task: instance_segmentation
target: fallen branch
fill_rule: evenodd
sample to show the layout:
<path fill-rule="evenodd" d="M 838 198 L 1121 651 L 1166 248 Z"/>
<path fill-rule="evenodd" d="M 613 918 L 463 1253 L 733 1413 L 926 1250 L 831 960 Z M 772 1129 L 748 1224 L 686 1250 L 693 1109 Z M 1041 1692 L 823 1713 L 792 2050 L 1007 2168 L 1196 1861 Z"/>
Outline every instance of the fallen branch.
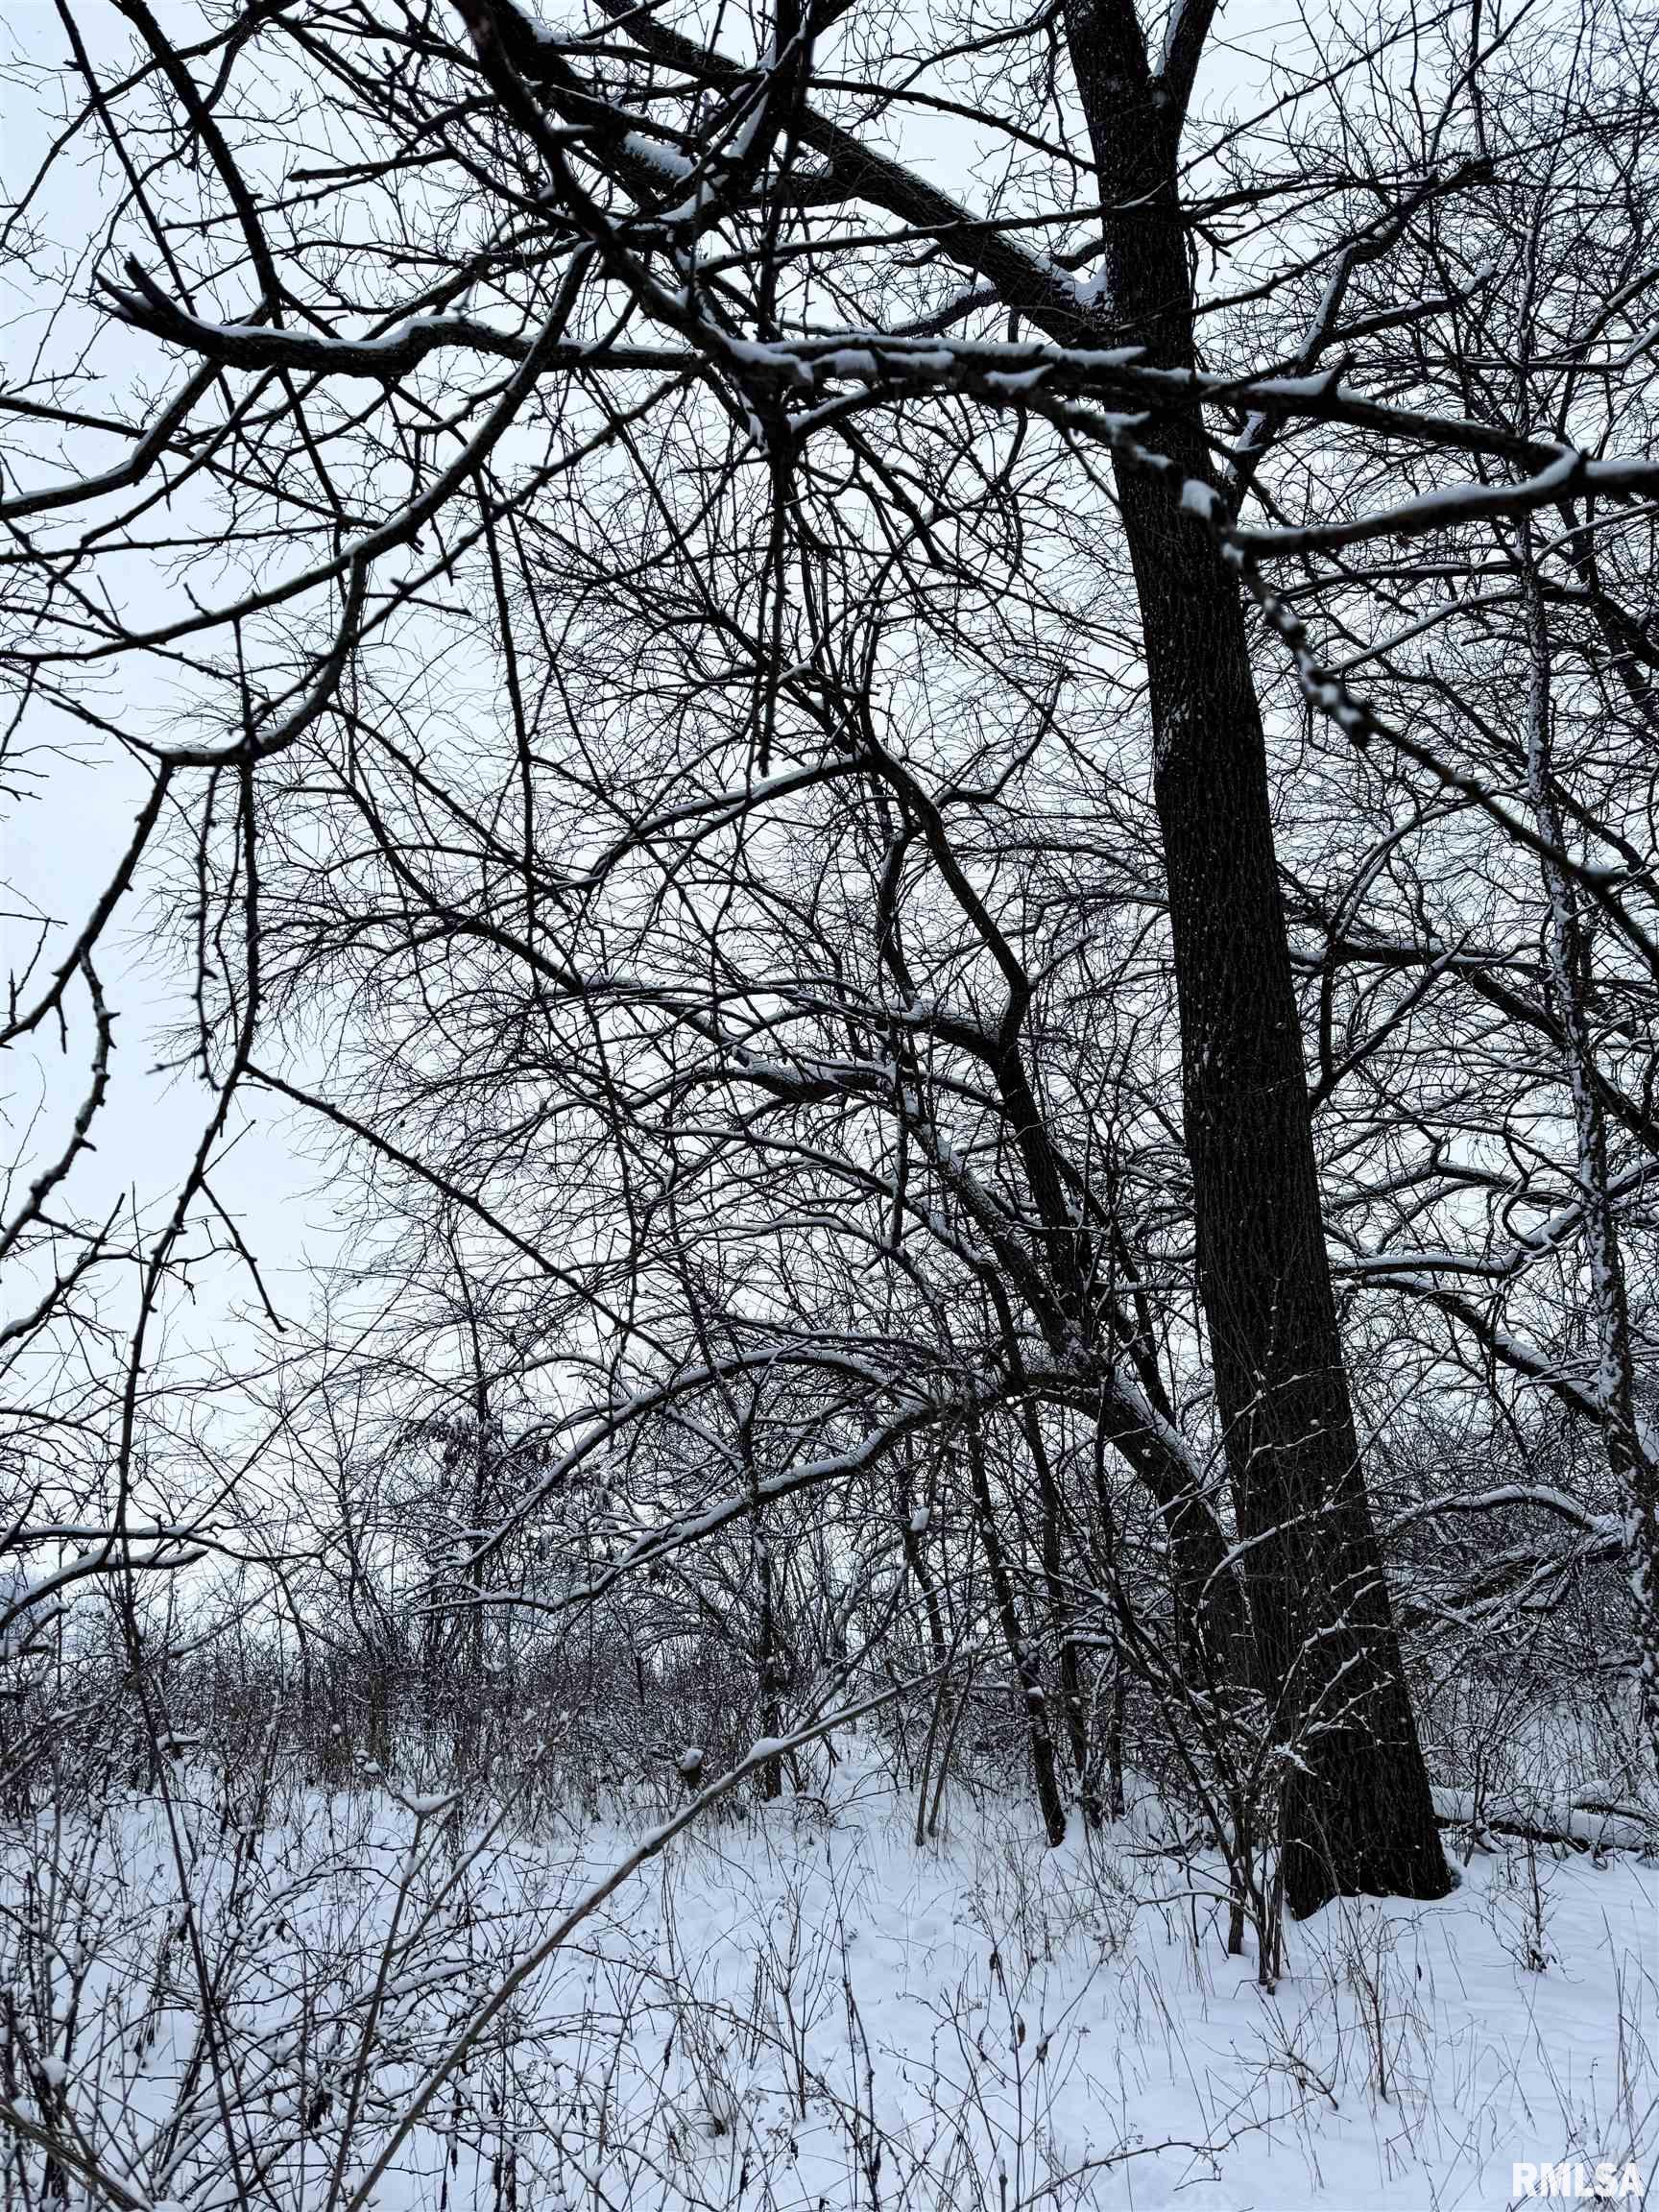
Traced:
<path fill-rule="evenodd" d="M 1432 1791 L 1435 1815 L 1441 1827 L 1471 1826 L 1479 1837 L 1487 1834 L 1518 1837 L 1530 1841 L 1564 1845 L 1576 1851 L 1631 1850 L 1648 1852 L 1659 1840 L 1659 1833 L 1651 1816 L 1639 1808 L 1614 1805 L 1587 1797 L 1566 1806 L 1537 1808 L 1514 1798 L 1478 1798 L 1475 1792 L 1435 1787 Z"/>

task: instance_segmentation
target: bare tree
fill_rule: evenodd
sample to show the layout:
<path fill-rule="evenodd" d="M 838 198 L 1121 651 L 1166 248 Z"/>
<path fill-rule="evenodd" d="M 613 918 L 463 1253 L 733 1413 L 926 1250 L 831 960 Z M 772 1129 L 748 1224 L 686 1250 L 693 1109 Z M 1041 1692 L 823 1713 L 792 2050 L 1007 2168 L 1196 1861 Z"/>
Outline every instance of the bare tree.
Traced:
<path fill-rule="evenodd" d="M 1121 1503 L 1089 1479 L 1094 1443 L 1140 1487 L 1185 1691 L 1260 1729 L 1294 1911 L 1353 1888 L 1439 1895 L 1446 1874 L 1367 1485 L 1341 1331 L 1439 1325 L 1578 1402 L 1607 1436 L 1653 1665 L 1654 1458 L 1639 1431 L 1642 1354 L 1619 1270 L 1636 1172 L 1608 1144 L 1651 1134 L 1630 1028 L 1652 975 L 1650 830 L 1636 824 L 1647 628 L 1623 588 L 1659 471 L 1646 451 L 1645 70 L 1640 41 L 1591 9 L 1562 81 L 1514 58 L 1515 22 L 1415 9 L 1328 25 L 1319 70 L 1213 124 L 1197 103 L 1212 11 L 1184 0 L 1158 32 L 1123 1 L 899 27 L 834 8 L 711 28 L 611 0 L 558 23 L 500 0 L 204 11 L 192 35 L 119 0 L 131 45 L 110 53 L 65 9 L 66 65 L 13 74 L 60 88 L 62 126 L 7 230 L 42 319 L 39 359 L 8 395 L 9 666 L 26 743 L 107 745 L 134 825 L 91 912 L 19 976 L 5 1040 L 84 1039 L 87 1083 L 55 1153 L 30 1165 L 5 1234 L 39 1274 L 11 1331 L 31 1355 L 111 1328 L 121 1375 L 99 1408 L 117 1497 L 94 1532 L 113 1567 L 176 1560 L 189 1519 L 153 1516 L 153 1554 L 135 1545 L 139 1407 L 166 1302 L 188 1283 L 190 1223 L 220 1220 L 212 1178 L 239 1092 L 303 1104 L 366 1164 L 375 1232 L 407 1281 L 467 1285 L 479 1479 L 498 1372 L 535 1395 L 517 1498 L 463 1563 L 472 1593 L 561 1483 L 626 1463 L 580 1597 L 747 1529 L 766 1737 L 788 1721 L 773 1525 L 926 1595 L 914 1508 L 870 1505 L 922 1442 L 954 1469 L 949 1558 L 982 1568 L 1052 1835 L 1093 1758 L 1087 1716 Z M 1542 1040 L 1575 1104 L 1570 1225 L 1520 1233 L 1507 1281 L 1537 1280 L 1588 1229 L 1602 1382 L 1518 1342 L 1406 1228 L 1516 1184 L 1412 1134 L 1475 1003 L 1497 1010 L 1519 1100 Z M 201 1140 L 166 1217 L 139 1229 L 59 1210 L 110 1086 L 103 944 L 138 880 L 173 888 L 156 925 L 197 981 L 176 1057 L 208 1085 Z M 1496 322 L 1497 266 L 1463 250 L 1478 211 L 1541 205 L 1540 143 L 1603 166 L 1569 398 L 1549 315 Z M 1589 687 L 1623 685 L 1620 775 L 1580 800 L 1547 710 L 1564 593 Z M 1461 911 L 1437 929 L 1407 878 L 1450 852 L 1505 917 L 1542 871 L 1553 934 L 1530 975 Z M 68 162 L 98 146 L 107 190 L 91 266 L 54 257 Z M 977 181 L 947 191 L 906 144 L 930 117 L 963 125 Z M 1477 688 L 1527 667 L 1533 736 L 1495 736 Z M 1477 608 L 1493 544 L 1522 588 L 1506 629 Z M 137 1308 L 105 1321 L 91 1294 L 136 1258 Z M 1468 621 L 1467 673 L 1429 665 Z"/>

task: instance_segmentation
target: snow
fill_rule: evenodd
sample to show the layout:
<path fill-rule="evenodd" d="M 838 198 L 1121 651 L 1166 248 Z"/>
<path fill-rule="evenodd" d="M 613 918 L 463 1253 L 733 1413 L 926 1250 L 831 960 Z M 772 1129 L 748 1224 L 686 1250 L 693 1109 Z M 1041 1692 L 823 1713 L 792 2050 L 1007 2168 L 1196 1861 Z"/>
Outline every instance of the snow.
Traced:
<path fill-rule="evenodd" d="M 813 1795 L 714 1816 L 640 1869 L 517 1997 L 513 2013 L 433 2105 L 372 2197 L 380 2212 L 496 2204 L 508 2148 L 520 2204 L 763 2205 L 848 2212 L 876 2200 L 933 2212 L 962 2206 L 1196 2207 L 1196 2212 L 1474 2212 L 1509 2203 L 1512 2161 L 1635 2159 L 1651 2175 L 1659 2026 L 1659 1871 L 1631 1854 L 1552 1856 L 1518 1843 L 1471 1854 L 1455 1895 L 1433 1906 L 1345 1899 L 1288 1932 L 1286 1973 L 1264 1992 L 1250 1956 L 1228 1956 L 1215 1863 L 1170 1856 L 1156 1802 L 1142 1787 L 1126 1820 L 1049 1853 L 1023 1803 L 955 1794 L 942 1841 L 917 1848 L 914 1803 L 879 1779 L 852 1742 Z M 307 2140 L 301 2117 L 315 2093 L 296 1992 L 321 1993 L 335 2050 L 349 2051 L 378 1980 L 378 2040 L 342 2201 L 448 2031 L 584 1888 L 627 1856 L 648 1825 L 578 1808 L 493 1842 L 469 1800 L 465 1835 L 412 1850 L 417 1821 L 380 1791 L 298 1798 L 232 1869 L 204 1791 L 192 1878 L 205 1944 L 228 1960 L 224 2016 L 240 2041 L 236 2087 L 255 2134 L 273 2153 L 276 2204 L 323 2202 L 340 2108 Z M 83 2003 L 81 2042 L 47 2074 L 138 2190 L 189 2067 L 194 2028 L 180 1960 L 161 1997 L 153 1965 L 178 1894 L 160 1809 L 132 1799 L 102 1835 L 72 1841 L 83 1873 L 123 1880 Z M 0 1830 L 0 1906 L 16 1908 L 29 1860 L 53 1848 L 45 1821 Z M 187 2161 L 148 2178 L 188 2211 L 224 2199 Z"/>
<path fill-rule="evenodd" d="M 1612 1849 L 1639 1851 L 1653 1840 L 1647 1824 L 1639 1814 L 1595 1803 L 1593 1792 L 1585 1790 L 1572 1805 L 1540 1806 L 1528 1800 L 1492 1795 L 1478 1803 L 1472 1792 L 1436 1788 L 1433 1793 L 1436 1814 L 1443 1819 L 1478 1824 L 1491 1833 L 1502 1824 L 1514 1828 L 1533 1828 L 1562 1835 L 1598 1852 Z"/>
<path fill-rule="evenodd" d="M 1088 308 L 1094 308 L 1110 301 L 1112 275 L 1110 265 L 1103 262 L 1085 279 L 1072 281 L 1080 304 Z"/>
<path fill-rule="evenodd" d="M 669 145 L 636 131 L 628 131 L 622 137 L 622 150 L 632 160 L 657 171 L 668 181 L 685 182 L 696 174 L 697 164 Z"/>

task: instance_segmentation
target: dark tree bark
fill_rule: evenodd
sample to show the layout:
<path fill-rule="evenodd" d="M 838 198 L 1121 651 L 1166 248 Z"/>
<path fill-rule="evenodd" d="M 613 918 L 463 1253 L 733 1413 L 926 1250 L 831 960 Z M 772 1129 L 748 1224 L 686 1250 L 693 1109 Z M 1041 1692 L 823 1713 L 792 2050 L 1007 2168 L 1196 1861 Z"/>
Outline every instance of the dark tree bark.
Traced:
<path fill-rule="evenodd" d="M 1117 482 L 1139 596 L 1154 727 L 1155 792 L 1165 849 L 1183 1048 L 1186 1141 L 1193 1177 L 1201 1291 L 1240 1527 L 1259 1675 L 1301 1761 L 1288 1770 L 1284 1823 L 1286 1898 L 1299 1916 L 1341 1891 L 1439 1897 L 1450 1888 L 1363 1482 L 1324 1240 L 1299 1024 L 1275 860 L 1264 739 L 1239 589 L 1203 525 L 1148 471 L 1121 469 Z M 1187 0 L 1155 77 L 1129 0 L 1067 0 L 1066 25 L 1107 216 L 1105 303 L 1116 342 L 1137 342 L 1158 367 L 1194 366 L 1192 291 L 1175 170 L 1180 123 L 1211 11 Z M 1187 480 L 1216 484 L 1200 423 L 1182 414 L 1155 426 L 1149 440 Z"/>
<path fill-rule="evenodd" d="M 1027 1723 L 1034 1781 L 1047 1839 L 1052 1846 L 1066 1839 L 1067 1815 L 1045 1690 L 1036 1652 L 1022 1630 L 1008 1566 L 992 1502 L 982 1439 L 974 1429 L 968 1430 L 967 1450 L 975 1525 L 993 1593 L 994 1601 Z"/>

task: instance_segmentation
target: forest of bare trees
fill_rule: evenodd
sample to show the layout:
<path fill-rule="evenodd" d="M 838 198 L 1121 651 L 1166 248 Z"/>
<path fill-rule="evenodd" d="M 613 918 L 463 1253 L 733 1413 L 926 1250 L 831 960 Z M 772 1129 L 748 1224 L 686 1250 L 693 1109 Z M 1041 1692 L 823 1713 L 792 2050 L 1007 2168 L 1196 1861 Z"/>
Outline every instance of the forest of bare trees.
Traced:
<path fill-rule="evenodd" d="M 158 1806 L 197 2035 L 169 2116 L 125 2137 L 68 2096 L 95 2006 L 63 1925 L 1 1885 L 0 2191 L 20 2204 L 424 2203 L 385 2194 L 529 1985 L 673 1835 L 831 1807 L 848 1772 L 879 1774 L 917 1854 L 998 1806 L 1036 1824 L 1032 1897 L 1132 1836 L 1136 1880 L 1214 1909 L 1214 1948 L 1264 1994 L 1298 1981 L 1298 1930 L 1458 1903 L 1476 1853 L 1564 1854 L 1646 1853 L 1659 1816 L 1659 12 L 1604 0 L 1336 0 L 1281 22 L 1214 2 L 775 0 L 20 0 L 7 51 L 0 471 L 10 1153 L 0 1226 L 0 1868 L 72 1830 L 106 1839 L 51 1895 L 91 1895 L 118 1805 Z M 456 1822 L 649 1816 L 598 1882 L 472 1964 L 467 2003 L 391 2038 L 394 1937 L 338 2017 L 356 2058 L 255 2126 L 234 1973 L 254 1843 L 276 1813 L 373 1793 L 469 1865 Z M 781 2153 L 745 2151 L 737 2182 L 602 2181 L 581 2161 L 477 2202 L 792 2203 Z M 933 2150 L 903 2195 L 871 2072 L 851 2111 L 849 2204 L 975 2202 Z M 1114 2202 L 1131 2154 L 1095 2148 L 1001 2200 Z M 1641 2160 L 1638 2123 L 1530 2154 Z M 305 1197 L 260 1200 L 260 1160 L 301 1164 Z M 1177 2147 L 1218 2162 L 1235 2119 Z M 1552 1960 L 1537 1903 L 1522 1963 Z"/>

